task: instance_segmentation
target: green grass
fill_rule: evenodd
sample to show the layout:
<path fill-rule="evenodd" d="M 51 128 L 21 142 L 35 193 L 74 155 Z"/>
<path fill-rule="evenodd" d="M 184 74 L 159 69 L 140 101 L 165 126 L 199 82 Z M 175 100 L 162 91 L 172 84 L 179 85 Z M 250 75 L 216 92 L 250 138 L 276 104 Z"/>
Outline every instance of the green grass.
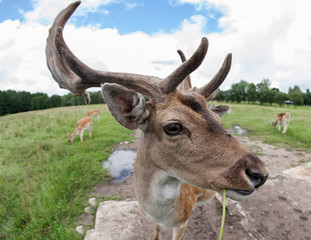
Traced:
<path fill-rule="evenodd" d="M 105 105 L 84 106 L 60 108 L 9 115 L 0 118 L 0 239 L 69 239 L 79 239 L 83 238 L 74 231 L 74 221 L 83 213 L 83 209 L 87 206 L 88 194 L 93 186 L 99 183 L 105 182 L 108 178 L 107 174 L 101 165 L 102 161 L 106 160 L 112 151 L 113 145 L 121 141 L 132 139 L 131 132 L 118 124 L 110 114 Z M 72 145 L 68 145 L 67 132 L 73 132 L 77 120 L 87 115 L 87 110 L 100 109 L 101 122 L 93 122 L 92 139 L 88 135 L 88 130 L 84 134 L 84 143 L 80 142 L 79 135 L 75 138 Z"/>
<path fill-rule="evenodd" d="M 108 112 L 106 105 L 93 105 L 61 108 L 22 113 L 0 117 L 0 239 L 45 239 L 66 240 L 83 239 L 74 231 L 75 223 L 87 205 L 88 195 L 94 185 L 107 181 L 107 174 L 101 165 L 111 153 L 113 145 L 119 142 L 132 139 L 131 132 L 118 124 Z M 249 131 L 251 136 L 257 136 L 265 142 L 311 152 L 311 108 L 306 107 L 288 108 L 241 104 L 231 104 L 234 113 L 230 115 L 226 114 L 223 118 L 224 128 L 231 128 L 236 124 Z M 101 121 L 93 124 L 92 139 L 85 131 L 83 143 L 76 137 L 72 145 L 68 145 L 67 132 L 73 132 L 77 120 L 85 116 L 87 111 L 100 108 Z M 283 134 L 275 129 L 266 121 L 273 122 L 273 115 L 285 111 L 291 113 L 291 121 L 287 133 Z M 104 200 L 120 197 L 117 196 L 104 198 Z"/>
<path fill-rule="evenodd" d="M 233 114 L 223 116 L 223 124 L 225 128 L 231 128 L 235 125 L 239 125 L 244 129 L 250 131 L 250 135 L 259 137 L 264 142 L 279 146 L 283 146 L 289 149 L 296 149 L 311 152 L 311 107 L 287 107 L 267 106 L 243 104 L 230 104 L 233 111 Z M 282 112 L 288 112 L 291 114 L 291 118 L 287 132 L 284 134 L 273 127 L 271 123 L 275 120 L 274 116 Z"/>

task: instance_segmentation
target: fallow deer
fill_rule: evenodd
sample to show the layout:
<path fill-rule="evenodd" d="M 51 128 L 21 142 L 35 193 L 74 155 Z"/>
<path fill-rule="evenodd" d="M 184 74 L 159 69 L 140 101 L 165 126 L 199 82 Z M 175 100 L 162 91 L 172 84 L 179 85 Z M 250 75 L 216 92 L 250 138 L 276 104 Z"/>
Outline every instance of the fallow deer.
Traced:
<path fill-rule="evenodd" d="M 92 117 L 85 117 L 83 118 L 77 122 L 76 126 L 73 133 L 72 134 L 68 133 L 68 138 L 69 144 L 73 144 L 72 143 L 74 139 L 77 134 L 80 134 L 80 141 L 83 142 L 83 135 L 85 130 L 88 130 L 89 132 L 89 137 L 91 137 L 92 125 Z"/>
<path fill-rule="evenodd" d="M 189 74 L 200 66 L 207 52 L 208 42 L 206 38 L 202 38 L 200 45 L 193 55 L 187 61 L 181 51 L 179 52 L 184 62 L 168 76 L 162 79 L 157 77 L 126 73 L 109 72 L 94 70 L 83 63 L 73 54 L 64 41 L 62 32 L 65 24 L 80 3 L 75 1 L 59 13 L 50 29 L 46 48 L 47 64 L 55 80 L 59 83 L 60 87 L 68 89 L 75 95 L 84 97 L 87 103 L 91 101 L 86 89 L 92 87 L 101 87 L 103 96 L 111 113 L 120 124 L 129 129 L 140 129 L 142 133 L 137 154 L 134 173 L 136 197 L 143 212 L 157 224 L 157 234 L 155 239 L 159 239 L 160 226 L 173 227 L 173 240 L 181 239 L 191 213 L 194 206 L 205 202 L 213 197 L 216 193 L 226 189 L 228 197 L 237 200 L 242 200 L 249 196 L 265 182 L 268 176 L 268 172 L 259 157 L 251 153 L 236 139 L 222 127 L 220 117 L 228 110 L 228 106 L 221 106 L 208 108 L 207 100 L 211 99 L 229 72 L 231 65 L 231 54 L 228 54 L 221 68 L 212 80 L 202 88 L 191 88 L 191 84 Z M 150 97 L 147 103 L 142 94 Z"/>
<path fill-rule="evenodd" d="M 284 113 L 279 113 L 277 116 L 275 121 L 271 123 L 273 124 L 272 125 L 276 128 L 278 127 L 279 132 L 281 129 L 281 125 L 283 125 L 283 132 L 282 132 L 283 134 L 286 133 L 290 119 L 290 114 L 286 112 Z"/>
<path fill-rule="evenodd" d="M 93 111 L 89 111 L 87 116 L 90 117 L 95 117 L 95 121 L 100 121 L 99 112 L 99 110 L 91 110 Z"/>

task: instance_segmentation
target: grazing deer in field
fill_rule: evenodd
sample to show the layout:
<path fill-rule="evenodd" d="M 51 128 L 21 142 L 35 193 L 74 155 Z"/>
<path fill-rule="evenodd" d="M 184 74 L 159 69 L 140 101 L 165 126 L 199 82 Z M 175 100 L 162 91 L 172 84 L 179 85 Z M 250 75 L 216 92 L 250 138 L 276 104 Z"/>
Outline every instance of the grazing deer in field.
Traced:
<path fill-rule="evenodd" d="M 68 133 L 68 136 L 69 144 L 73 144 L 72 143 L 76 135 L 80 133 L 80 141 L 83 142 L 83 136 L 84 130 L 88 130 L 89 132 L 89 137 L 91 137 L 92 125 L 92 117 L 86 117 L 84 118 L 83 118 L 77 122 L 76 127 L 73 133 L 72 134 Z"/>
<path fill-rule="evenodd" d="M 229 116 L 231 114 L 233 114 L 233 112 L 231 106 L 229 106 L 228 112 Z"/>
<path fill-rule="evenodd" d="M 94 116 L 95 117 L 95 121 L 98 121 L 96 120 L 100 121 L 99 112 L 99 110 L 91 110 L 93 111 L 89 111 L 87 116 L 89 117 L 93 117 Z"/>
<path fill-rule="evenodd" d="M 282 134 L 286 133 L 290 119 L 290 114 L 285 112 L 286 113 L 279 113 L 277 116 L 275 121 L 271 124 L 276 128 L 278 127 L 278 129 L 280 132 L 282 123 L 284 128 Z"/>
<path fill-rule="evenodd" d="M 135 191 L 140 207 L 146 215 L 157 224 L 157 234 L 155 239 L 159 239 L 161 226 L 173 228 L 173 240 L 181 239 L 194 206 L 205 202 L 213 197 L 216 193 L 226 189 L 227 196 L 236 200 L 244 199 L 249 196 L 267 180 L 268 173 L 261 159 L 250 152 L 237 140 L 222 127 L 220 117 L 228 110 L 228 106 L 208 107 L 207 100 L 211 99 L 228 74 L 231 64 L 231 54 L 228 54 L 221 68 L 212 80 L 202 88 L 192 88 L 189 74 L 200 66 L 207 52 L 208 42 L 206 38 L 202 38 L 200 45 L 193 55 L 187 61 L 183 53 L 179 51 L 183 63 L 168 76 L 162 79 L 151 76 L 126 73 L 109 72 L 94 70 L 83 63 L 70 51 L 63 38 L 63 26 L 81 2 L 74 2 L 61 12 L 56 18 L 49 32 L 46 49 L 47 63 L 54 79 L 59 83 L 60 87 L 68 89 L 77 96 L 84 96 L 86 102 L 90 103 L 90 97 L 86 89 L 92 87 L 101 87 L 103 96 L 112 114 L 119 123 L 129 129 L 140 129 L 142 133 L 135 163 Z M 149 102 L 145 102 L 143 94 L 149 97 Z"/>

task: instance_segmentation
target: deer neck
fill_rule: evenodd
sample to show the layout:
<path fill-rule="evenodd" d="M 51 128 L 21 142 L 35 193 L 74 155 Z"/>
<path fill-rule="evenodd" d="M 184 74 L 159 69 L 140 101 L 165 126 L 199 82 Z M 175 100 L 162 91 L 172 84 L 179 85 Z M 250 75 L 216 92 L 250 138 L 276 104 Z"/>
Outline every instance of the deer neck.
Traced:
<path fill-rule="evenodd" d="M 79 132 L 79 129 L 76 127 L 73 133 L 70 135 L 71 139 L 72 141 Z"/>
<path fill-rule="evenodd" d="M 167 226 L 174 225 L 172 217 L 175 213 L 174 205 L 178 197 L 180 188 L 182 184 L 182 182 L 166 173 L 155 165 L 153 157 L 157 157 L 148 153 L 144 145 L 144 142 L 142 138 L 140 146 L 138 150 L 136 159 L 135 164 L 135 187 L 136 197 L 143 211 L 155 222 L 162 225 Z"/>

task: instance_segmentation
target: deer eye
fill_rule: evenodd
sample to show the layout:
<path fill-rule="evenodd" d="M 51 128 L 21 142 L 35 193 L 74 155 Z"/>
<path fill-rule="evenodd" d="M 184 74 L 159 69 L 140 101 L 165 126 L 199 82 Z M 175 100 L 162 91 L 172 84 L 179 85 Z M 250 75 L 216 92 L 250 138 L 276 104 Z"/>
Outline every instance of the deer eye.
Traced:
<path fill-rule="evenodd" d="M 169 136 L 175 136 L 180 134 L 183 128 L 181 124 L 179 123 L 170 123 L 164 126 L 163 127 L 165 133 Z"/>

